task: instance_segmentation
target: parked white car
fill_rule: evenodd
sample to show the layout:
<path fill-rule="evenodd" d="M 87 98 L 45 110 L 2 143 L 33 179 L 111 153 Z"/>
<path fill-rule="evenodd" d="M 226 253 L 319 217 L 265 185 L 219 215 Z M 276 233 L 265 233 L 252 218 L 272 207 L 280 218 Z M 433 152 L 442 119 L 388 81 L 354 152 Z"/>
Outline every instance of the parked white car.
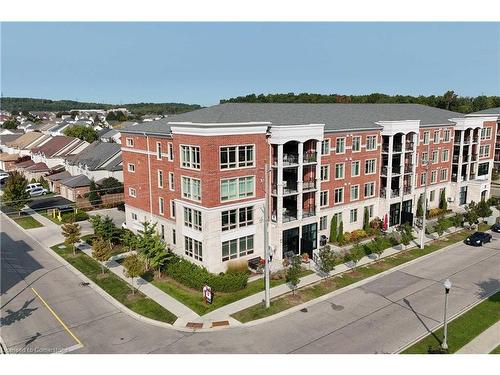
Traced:
<path fill-rule="evenodd" d="M 40 186 L 41 187 L 36 187 L 30 190 L 29 193 L 31 197 L 44 195 L 48 193 L 48 190 Z"/>
<path fill-rule="evenodd" d="M 27 185 L 26 191 L 29 192 L 34 189 L 39 188 L 43 188 L 43 187 L 41 183 L 31 183 Z"/>

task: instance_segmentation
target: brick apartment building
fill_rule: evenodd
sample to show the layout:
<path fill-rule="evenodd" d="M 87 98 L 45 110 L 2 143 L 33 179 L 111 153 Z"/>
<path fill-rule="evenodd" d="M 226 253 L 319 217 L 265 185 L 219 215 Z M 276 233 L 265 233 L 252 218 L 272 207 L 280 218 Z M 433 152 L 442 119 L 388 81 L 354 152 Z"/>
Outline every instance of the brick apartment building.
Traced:
<path fill-rule="evenodd" d="M 156 222 L 159 233 L 175 252 L 213 272 L 225 271 L 228 261 L 263 256 L 264 232 L 264 205 L 267 190 L 269 213 L 269 242 L 274 259 L 282 259 L 286 252 L 311 253 L 317 249 L 320 235 L 328 236 L 332 217 L 337 214 L 346 231 L 362 228 L 364 210 L 368 210 L 370 218 L 387 216 L 390 226 L 412 220 L 426 183 L 429 208 L 438 207 L 440 191 L 444 189 L 450 208 L 458 209 L 465 204 L 488 197 L 498 116 L 464 116 L 458 113 L 414 104 L 241 104 L 227 103 L 155 121 L 132 126 L 122 130 L 122 148 L 127 226 L 134 231 L 141 230 L 143 220 Z"/>

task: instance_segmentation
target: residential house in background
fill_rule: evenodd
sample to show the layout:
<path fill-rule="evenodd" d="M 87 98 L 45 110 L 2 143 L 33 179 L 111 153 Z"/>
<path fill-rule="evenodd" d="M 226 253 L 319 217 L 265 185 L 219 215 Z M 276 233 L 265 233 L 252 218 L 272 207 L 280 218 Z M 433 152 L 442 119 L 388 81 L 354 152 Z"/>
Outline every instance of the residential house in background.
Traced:
<path fill-rule="evenodd" d="M 21 156 L 30 155 L 31 149 L 42 145 L 46 142 L 50 140 L 51 136 L 37 132 L 29 132 L 22 135 L 13 141 L 7 142 L 3 145 L 1 145 L 2 151 L 13 154 L 17 154 Z"/>
<path fill-rule="evenodd" d="M 60 195 L 63 197 L 72 201 L 76 201 L 78 198 L 82 198 L 90 191 L 90 187 L 91 181 L 87 176 L 79 174 L 81 175 L 70 176 L 60 180 L 59 185 Z"/>
<path fill-rule="evenodd" d="M 52 138 L 41 146 L 33 148 L 31 151 L 32 160 L 36 162 L 44 162 L 48 167 L 52 168 L 58 165 L 63 165 L 65 156 L 75 155 L 79 153 L 87 147 L 89 143 L 74 137 L 69 137 L 61 135 Z"/>

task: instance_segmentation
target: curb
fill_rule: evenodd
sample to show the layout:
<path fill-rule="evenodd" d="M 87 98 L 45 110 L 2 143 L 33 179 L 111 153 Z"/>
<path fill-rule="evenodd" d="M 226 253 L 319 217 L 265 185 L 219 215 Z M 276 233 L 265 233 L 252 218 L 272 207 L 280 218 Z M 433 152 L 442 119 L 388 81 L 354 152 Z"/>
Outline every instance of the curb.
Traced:
<path fill-rule="evenodd" d="M 484 298 L 475 302 L 464 308 L 458 312 L 448 319 L 447 318 L 448 324 L 454 320 L 465 313 L 486 300 L 493 295 L 499 292 L 500 290 L 497 290 L 488 295 Z M 438 323 L 435 327 L 431 328 L 431 333 L 427 333 L 420 336 L 411 342 L 403 346 L 398 349 L 392 354 L 401 354 L 401 352 L 412 346 L 431 334 L 436 330 L 444 326 L 444 322 L 442 323 Z M 411 353 L 406 355 L 412 355 Z M 467 342 L 464 346 L 468 344 Z M 457 353 L 452 353 L 455 354 Z"/>
<path fill-rule="evenodd" d="M 462 244 L 462 242 L 457 242 L 455 243 L 425 255 L 404 263 L 375 275 L 362 280 L 314 299 L 295 306 L 273 315 L 245 323 L 241 323 L 243 327 L 247 327 L 269 322 L 301 310 L 302 309 L 324 301 L 337 295 L 358 287 L 405 267 L 412 264 L 444 251 L 452 249 Z M 289 293 L 287 293 L 276 297 L 279 298 Z M 310 286 L 316 284 L 314 283 L 307 285 Z M 365 265 L 370 265 L 371 262 Z M 337 276 L 342 274 L 337 274 Z"/>

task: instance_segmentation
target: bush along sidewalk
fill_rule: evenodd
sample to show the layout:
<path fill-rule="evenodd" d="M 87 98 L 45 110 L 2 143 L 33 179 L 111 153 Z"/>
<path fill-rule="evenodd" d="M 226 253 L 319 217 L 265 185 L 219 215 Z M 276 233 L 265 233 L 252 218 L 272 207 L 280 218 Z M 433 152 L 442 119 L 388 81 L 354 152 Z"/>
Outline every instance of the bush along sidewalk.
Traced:
<path fill-rule="evenodd" d="M 289 293 L 274 298 L 269 309 L 265 309 L 261 304 L 255 305 L 231 315 L 234 318 L 244 323 L 270 316 L 324 295 L 392 268 L 431 253 L 448 246 L 464 240 L 464 239 L 473 232 L 464 228 L 454 233 L 448 234 L 446 236 L 428 243 L 423 249 L 416 247 L 382 258 L 363 266 L 356 266 L 360 253 L 364 250 L 359 245 L 353 254 L 347 253 L 334 263 L 338 264 L 346 262 L 352 266 L 350 270 L 337 275 L 327 277 L 317 283 L 306 286 L 296 290 L 294 296 Z M 384 237 L 373 239 L 373 243 L 364 246 L 372 248 L 375 242 L 379 242 L 377 251 L 392 240 Z"/>

